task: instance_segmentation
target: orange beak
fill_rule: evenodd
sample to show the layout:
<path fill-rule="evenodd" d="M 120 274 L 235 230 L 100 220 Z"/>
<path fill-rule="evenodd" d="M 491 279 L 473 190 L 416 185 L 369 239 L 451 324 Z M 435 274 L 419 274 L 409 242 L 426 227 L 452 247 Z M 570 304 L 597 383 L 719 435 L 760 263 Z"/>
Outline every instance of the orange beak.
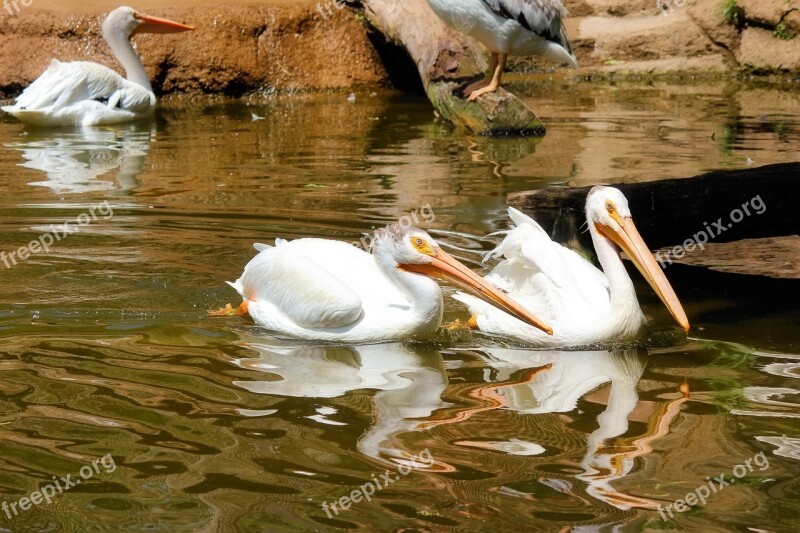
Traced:
<path fill-rule="evenodd" d="M 134 33 L 174 33 L 193 30 L 194 27 L 166 19 L 151 16 L 139 13 L 138 18 L 142 23 L 136 30 Z"/>
<path fill-rule="evenodd" d="M 632 261 L 654 290 L 681 327 L 688 333 L 690 328 L 687 316 L 681 304 L 654 256 L 644 242 L 630 217 L 622 218 L 618 216 L 614 218 L 621 227 L 621 231 L 615 229 L 600 223 L 595 223 L 597 230 L 620 247 Z"/>
<path fill-rule="evenodd" d="M 436 247 L 428 254 L 432 261 L 426 264 L 402 264 L 398 267 L 404 270 L 422 274 L 435 278 L 447 280 L 457 286 L 474 294 L 489 303 L 501 309 L 523 321 L 551 335 L 553 332 L 551 328 L 540 321 L 531 313 L 489 282 L 474 272 L 440 248 Z"/>

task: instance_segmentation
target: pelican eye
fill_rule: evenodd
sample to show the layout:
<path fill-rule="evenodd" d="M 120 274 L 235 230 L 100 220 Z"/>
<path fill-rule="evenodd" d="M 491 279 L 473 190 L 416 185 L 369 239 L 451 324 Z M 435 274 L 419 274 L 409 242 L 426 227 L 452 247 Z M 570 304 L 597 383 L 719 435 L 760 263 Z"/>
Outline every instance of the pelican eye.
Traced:
<path fill-rule="evenodd" d="M 424 238 L 418 237 L 411 237 L 410 241 L 413 247 L 419 252 L 426 255 L 432 255 L 433 251 L 429 243 Z"/>
<path fill-rule="evenodd" d="M 610 213 L 614 213 L 616 210 L 616 208 L 613 202 L 609 201 L 607 201 L 605 206 L 607 211 Z"/>

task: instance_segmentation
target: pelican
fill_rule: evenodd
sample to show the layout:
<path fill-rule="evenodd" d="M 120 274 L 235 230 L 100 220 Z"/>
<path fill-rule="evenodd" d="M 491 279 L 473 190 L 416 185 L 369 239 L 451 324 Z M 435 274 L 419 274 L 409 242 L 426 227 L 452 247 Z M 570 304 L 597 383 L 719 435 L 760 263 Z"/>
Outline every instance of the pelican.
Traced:
<path fill-rule="evenodd" d="M 431 277 L 447 279 L 475 293 L 536 328 L 549 329 L 503 293 L 448 254 L 425 231 L 399 224 L 393 224 L 376 231 L 371 254 L 344 242 L 310 238 L 287 241 L 278 238 L 274 247 L 256 244 L 259 253 L 247 264 L 241 277 L 230 285 L 244 298 L 239 313 L 249 314 L 258 325 L 294 338 L 351 343 L 372 343 L 401 339 L 414 334 L 435 332 L 442 323 L 443 301 L 441 289 Z"/>
<path fill-rule="evenodd" d="M 505 257 L 486 278 L 552 327 L 553 335 L 546 335 L 466 294 L 457 293 L 453 297 L 467 305 L 473 315 L 469 323 L 483 332 L 511 337 L 537 347 L 575 347 L 609 343 L 633 338 L 645 323 L 645 318 L 638 303 L 634 287 L 620 258 L 619 249 L 623 250 L 653 288 L 679 325 L 688 333 L 690 327 L 685 313 L 675 293 L 634 225 L 627 200 L 619 190 L 611 187 L 598 186 L 591 189 L 586 199 L 586 216 L 594 247 L 603 270 L 599 270 L 576 253 L 550 240 L 546 233 L 534 220 L 513 208 L 508 208 L 509 215 L 516 227 L 507 232 L 503 240 L 486 258 Z"/>
<path fill-rule="evenodd" d="M 430 7 L 449 26 L 476 39 L 491 51 L 489 75 L 464 89 L 464 95 L 472 102 L 485 93 L 495 92 L 499 88 L 509 55 L 517 56 L 540 55 L 555 63 L 565 63 L 577 68 L 578 64 L 567 37 L 562 20 L 568 13 L 560 0 L 428 0 Z"/>
<path fill-rule="evenodd" d="M 27 124 L 39 126 L 95 126 L 133 121 L 151 116 L 155 110 L 156 99 L 144 68 L 130 41 L 131 36 L 137 33 L 171 33 L 192 30 L 193 28 L 180 23 L 143 14 L 129 7 L 122 6 L 110 12 L 102 24 L 102 34 L 117 59 L 126 71 L 127 80 L 108 67 L 92 62 L 75 62 L 63 63 L 54 59 L 47 70 L 18 96 L 14 105 L 1 108 Z"/>

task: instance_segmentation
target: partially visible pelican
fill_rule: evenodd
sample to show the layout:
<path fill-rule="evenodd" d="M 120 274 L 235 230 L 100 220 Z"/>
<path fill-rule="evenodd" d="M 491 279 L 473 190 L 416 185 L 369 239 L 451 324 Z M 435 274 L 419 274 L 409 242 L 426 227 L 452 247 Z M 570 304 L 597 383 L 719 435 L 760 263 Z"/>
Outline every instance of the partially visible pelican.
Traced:
<path fill-rule="evenodd" d="M 144 68 L 130 41 L 131 36 L 137 33 L 170 33 L 188 31 L 194 28 L 180 23 L 143 14 L 129 7 L 123 6 L 111 11 L 102 24 L 102 34 L 115 56 L 126 71 L 127 80 L 106 66 L 91 62 L 75 62 L 63 63 L 53 59 L 47 70 L 18 96 L 14 105 L 1 108 L 25 123 L 38 126 L 92 126 L 133 121 L 151 116 L 155 110 L 156 99 Z"/>
<path fill-rule="evenodd" d="M 428 0 L 430 7 L 448 25 L 476 39 L 491 51 L 490 76 L 467 87 L 464 91 L 470 102 L 482 95 L 499 89 L 508 56 L 540 55 L 555 63 L 565 63 L 578 68 L 561 19 L 567 16 L 567 11 L 560 0 Z"/>
<path fill-rule="evenodd" d="M 394 223 L 376 231 L 371 254 L 345 242 L 308 238 L 291 241 L 277 240 L 275 247 L 255 245 L 260 252 L 246 266 L 242 275 L 235 283 L 230 283 L 244 299 L 239 312 L 246 312 L 261 326 L 294 338 L 353 343 L 370 343 L 401 339 L 414 334 L 434 332 L 441 326 L 443 311 L 442 291 L 431 277 L 444 278 L 475 293 L 536 328 L 549 329 L 507 296 L 447 253 L 425 231 Z"/>
<path fill-rule="evenodd" d="M 550 240 L 546 233 L 534 220 L 513 208 L 507 210 L 516 227 L 508 231 L 504 239 L 488 257 L 505 257 L 486 278 L 509 294 L 512 298 L 552 327 L 553 335 L 547 335 L 467 294 L 459 293 L 453 296 L 467 305 L 474 316 L 471 320 L 483 332 L 512 337 L 538 347 L 578 347 L 629 339 L 637 334 L 645 322 L 632 282 L 620 258 L 619 249 L 623 250 L 650 284 L 681 327 L 688 332 L 690 327 L 685 313 L 675 293 L 633 223 L 627 200 L 619 190 L 611 187 L 597 186 L 589 192 L 586 202 L 586 213 L 589 229 L 599 261 L 604 271 L 599 270 L 576 253 Z"/>

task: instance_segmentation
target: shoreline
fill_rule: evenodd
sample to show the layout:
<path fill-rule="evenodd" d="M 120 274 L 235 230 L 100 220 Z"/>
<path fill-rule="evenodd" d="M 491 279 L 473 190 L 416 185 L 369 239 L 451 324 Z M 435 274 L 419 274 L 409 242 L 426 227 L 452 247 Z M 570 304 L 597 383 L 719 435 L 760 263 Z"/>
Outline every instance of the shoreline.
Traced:
<path fill-rule="evenodd" d="M 327 2 L 314 0 L 255 0 L 227 4 L 171 0 L 167 7 L 154 0 L 144 0 L 134 4 L 143 11 L 194 25 L 197 30 L 181 35 L 141 35 L 133 38 L 157 94 L 216 94 L 235 97 L 261 92 L 316 92 L 397 87 L 397 80 L 402 78 L 406 89 L 417 84 L 409 67 L 386 57 L 397 57 L 398 48 L 380 42 L 358 11 L 351 8 L 331 9 L 332 16 L 323 17 L 319 8 Z M 766 15 L 754 14 L 747 0 L 739 0 L 749 17 L 758 15 L 761 26 L 744 26 L 739 31 L 722 20 L 717 0 L 701 0 L 663 16 L 649 3 L 633 2 L 621 12 L 612 12 L 599 0 L 565 0 L 573 16 L 566 22 L 582 67 L 579 71 L 558 69 L 531 58 L 515 58 L 510 64 L 510 80 L 522 76 L 531 81 L 543 76 L 580 82 L 590 80 L 638 80 L 727 79 L 751 82 L 792 83 L 800 82 L 800 35 L 789 41 L 778 40 L 764 27 Z M 76 9 L 55 0 L 15 0 L 20 12 L 10 17 L 4 8 L 0 15 L 0 95 L 11 99 L 43 72 L 52 59 L 94 61 L 121 70 L 97 31 L 104 14 L 118 5 L 118 1 L 89 0 Z M 800 14 L 792 1 L 783 8 L 789 15 Z M 755 57 L 748 59 L 748 47 L 755 49 Z M 774 59 L 774 67 L 763 63 Z M 687 28 L 678 35 L 676 27 Z"/>

